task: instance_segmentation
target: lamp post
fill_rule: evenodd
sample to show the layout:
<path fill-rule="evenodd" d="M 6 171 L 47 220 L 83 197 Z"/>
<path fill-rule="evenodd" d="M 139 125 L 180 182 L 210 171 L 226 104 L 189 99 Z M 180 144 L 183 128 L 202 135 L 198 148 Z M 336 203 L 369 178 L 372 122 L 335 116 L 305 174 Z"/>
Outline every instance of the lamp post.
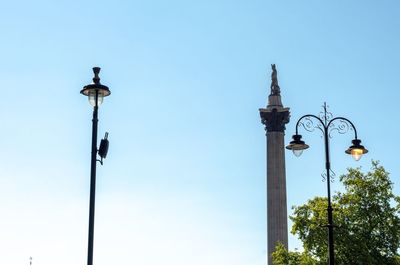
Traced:
<path fill-rule="evenodd" d="M 303 116 L 296 122 L 296 134 L 292 136 L 293 140 L 286 148 L 293 151 L 296 156 L 300 156 L 303 151 L 309 147 L 305 142 L 301 140 L 302 136 L 298 134 L 298 129 L 300 125 L 308 131 L 314 131 L 315 128 L 319 129 L 323 134 L 325 147 L 325 159 L 326 177 L 327 187 L 328 205 L 327 210 L 328 224 L 326 225 L 328 229 L 329 264 L 330 265 L 334 265 L 334 250 L 333 227 L 334 227 L 333 220 L 331 200 L 330 181 L 331 183 L 330 174 L 330 161 L 329 144 L 330 134 L 333 130 L 343 134 L 350 130 L 353 130 L 355 134 L 355 138 L 352 142 L 352 145 L 344 152 L 351 155 L 357 162 L 361 157 L 361 156 L 369 151 L 361 145 L 361 141 L 357 137 L 357 132 L 353 123 L 345 117 L 333 117 L 331 113 L 327 111 L 327 106 L 324 102 L 323 111 L 319 117 L 315 115 L 309 114 Z M 314 124 L 313 119 L 318 123 Z M 339 124 L 335 124 L 336 121 Z"/>
<path fill-rule="evenodd" d="M 100 144 L 99 150 L 97 150 L 97 140 L 98 118 L 98 108 L 101 104 L 103 102 L 103 98 L 110 95 L 111 93 L 108 87 L 101 84 L 99 76 L 100 68 L 95 66 L 93 69 L 94 74 L 93 83 L 88 85 L 84 86 L 80 93 L 88 97 L 90 103 L 93 107 L 92 132 L 91 157 L 90 184 L 90 193 L 89 216 L 88 248 L 88 254 L 87 265 L 93 265 L 93 249 L 94 227 L 95 205 L 96 172 L 96 162 L 98 161 L 102 164 L 102 159 L 105 158 L 107 154 L 108 147 L 107 132 L 105 137 Z M 97 161 L 97 151 L 101 159 Z"/>

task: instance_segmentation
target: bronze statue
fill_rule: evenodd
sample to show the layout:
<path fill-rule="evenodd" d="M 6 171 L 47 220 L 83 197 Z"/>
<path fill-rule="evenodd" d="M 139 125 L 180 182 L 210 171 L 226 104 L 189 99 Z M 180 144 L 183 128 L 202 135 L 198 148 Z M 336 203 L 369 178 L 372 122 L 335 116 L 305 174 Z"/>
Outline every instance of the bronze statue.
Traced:
<path fill-rule="evenodd" d="M 278 84 L 277 73 L 276 66 L 275 64 L 271 64 L 272 69 L 271 78 L 271 94 L 274 95 L 279 95 L 280 93 L 280 88 Z"/>

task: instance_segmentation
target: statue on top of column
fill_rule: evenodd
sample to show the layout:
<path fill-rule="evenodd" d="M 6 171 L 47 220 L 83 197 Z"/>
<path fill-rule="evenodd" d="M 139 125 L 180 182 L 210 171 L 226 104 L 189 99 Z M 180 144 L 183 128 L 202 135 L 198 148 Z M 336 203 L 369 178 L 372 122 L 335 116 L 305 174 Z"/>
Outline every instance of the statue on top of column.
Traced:
<path fill-rule="evenodd" d="M 271 95 L 280 95 L 280 88 L 278 84 L 277 73 L 276 66 L 275 64 L 271 64 L 272 69 L 271 80 Z"/>

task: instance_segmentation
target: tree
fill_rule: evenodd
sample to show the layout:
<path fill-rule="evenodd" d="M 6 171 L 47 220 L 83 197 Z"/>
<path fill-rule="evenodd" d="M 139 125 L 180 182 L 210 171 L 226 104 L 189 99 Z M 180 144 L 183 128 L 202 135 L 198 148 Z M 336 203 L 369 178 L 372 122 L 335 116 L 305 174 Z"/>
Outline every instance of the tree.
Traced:
<path fill-rule="evenodd" d="M 332 198 L 333 216 L 334 223 L 335 265 L 367 265 L 382 264 L 391 265 L 400 264 L 400 258 L 397 251 L 400 246 L 400 197 L 393 194 L 393 184 L 389 178 L 389 173 L 376 161 L 372 161 L 371 171 L 362 173 L 360 168 L 349 168 L 346 174 L 340 176 L 340 180 L 343 184 L 345 191 L 336 193 Z M 283 246 L 277 246 L 277 250 L 273 255 L 274 264 L 281 265 L 320 265 L 327 263 L 328 255 L 326 219 L 327 198 L 315 197 L 303 205 L 293 207 L 294 213 L 290 218 L 293 222 L 291 233 L 296 234 L 303 243 L 304 251 L 300 253 L 287 251 Z"/>

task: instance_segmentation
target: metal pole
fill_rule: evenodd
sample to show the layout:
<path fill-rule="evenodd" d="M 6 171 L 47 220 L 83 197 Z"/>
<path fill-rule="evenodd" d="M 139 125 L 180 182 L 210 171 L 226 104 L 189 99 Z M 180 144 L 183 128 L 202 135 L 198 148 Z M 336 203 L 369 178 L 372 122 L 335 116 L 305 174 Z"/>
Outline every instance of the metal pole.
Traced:
<path fill-rule="evenodd" d="M 329 265 L 334 265 L 334 249 L 333 228 L 333 218 L 332 211 L 333 211 L 331 203 L 330 181 L 330 169 L 329 148 L 329 142 L 328 127 L 325 127 L 324 133 L 325 147 L 326 163 L 327 185 L 328 205 L 327 209 L 328 221 L 327 228 L 328 226 L 328 236 L 329 258 Z"/>
<path fill-rule="evenodd" d="M 96 90 L 95 105 L 93 110 L 92 129 L 92 142 L 91 155 L 90 190 L 90 194 L 89 217 L 89 222 L 88 245 L 88 259 L 87 265 L 93 265 L 93 248 L 94 228 L 95 206 L 95 200 L 96 178 L 96 167 L 97 145 L 97 138 L 98 116 L 98 107 L 97 103 L 98 99 L 98 93 Z"/>

